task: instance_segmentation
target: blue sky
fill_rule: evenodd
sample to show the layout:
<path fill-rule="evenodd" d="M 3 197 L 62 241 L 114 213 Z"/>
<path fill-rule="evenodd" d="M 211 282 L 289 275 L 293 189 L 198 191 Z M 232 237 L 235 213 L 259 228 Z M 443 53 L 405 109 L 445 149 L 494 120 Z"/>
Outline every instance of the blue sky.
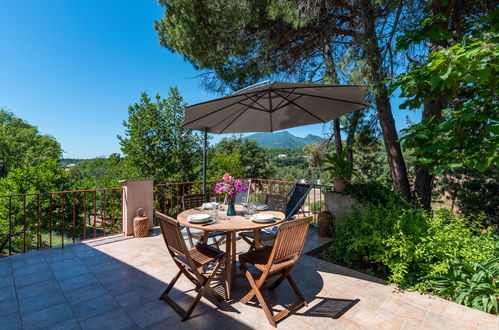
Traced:
<path fill-rule="evenodd" d="M 184 99 L 191 105 L 217 96 L 208 93 L 200 87 L 200 81 L 194 77 L 199 73 L 179 56 L 160 46 L 153 25 L 154 21 L 162 16 L 162 8 L 153 0 L 92 0 L 78 1 L 56 0 L 45 1 L 29 0 L 1 0 L 0 8 L 0 106 L 14 113 L 39 128 L 42 133 L 52 135 L 61 143 L 66 158 L 89 158 L 121 151 L 116 135 L 124 133 L 122 123 L 127 117 L 128 106 L 139 99 L 141 91 L 145 91 L 152 95 L 159 93 L 166 97 L 169 86 L 177 86 Z M 397 110 L 398 99 L 392 101 L 398 130 L 406 126 L 406 115 L 413 121 L 419 121 L 420 114 Z M 320 135 L 324 125 L 313 125 L 289 130 L 293 135 L 304 136 L 310 133 Z M 221 138 L 217 135 L 212 141 L 216 142 Z"/>

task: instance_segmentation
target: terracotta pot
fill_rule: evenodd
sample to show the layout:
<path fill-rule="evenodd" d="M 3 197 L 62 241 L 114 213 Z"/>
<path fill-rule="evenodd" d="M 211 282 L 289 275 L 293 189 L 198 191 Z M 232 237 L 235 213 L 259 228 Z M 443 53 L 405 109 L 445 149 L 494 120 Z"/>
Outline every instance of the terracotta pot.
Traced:
<path fill-rule="evenodd" d="M 347 183 L 348 182 L 344 180 L 334 179 L 334 190 L 339 193 L 343 191 L 346 187 Z"/>
<path fill-rule="evenodd" d="M 319 237 L 331 237 L 331 228 L 334 218 L 330 211 L 322 211 L 317 215 L 318 228 L 317 232 Z"/>

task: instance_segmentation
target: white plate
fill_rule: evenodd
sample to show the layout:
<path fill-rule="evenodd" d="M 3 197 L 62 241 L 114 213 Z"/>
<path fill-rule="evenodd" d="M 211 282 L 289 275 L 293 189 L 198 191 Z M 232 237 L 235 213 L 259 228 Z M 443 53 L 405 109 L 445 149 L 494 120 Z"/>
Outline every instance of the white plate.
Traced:
<path fill-rule="evenodd" d="M 202 206 L 204 209 L 212 209 L 219 204 L 216 202 L 209 202 L 207 203 L 203 203 Z"/>
<path fill-rule="evenodd" d="M 211 220 L 211 216 L 207 214 L 195 214 L 188 216 L 188 218 L 187 218 L 190 223 L 203 223 L 207 222 Z"/>
<path fill-rule="evenodd" d="M 266 223 L 271 222 L 275 219 L 274 218 L 271 214 L 255 214 L 250 217 L 250 218 L 252 221 L 260 223 Z"/>
<path fill-rule="evenodd" d="M 261 211 L 262 210 L 266 210 L 270 207 L 266 204 L 254 204 L 256 209 L 257 210 Z"/>

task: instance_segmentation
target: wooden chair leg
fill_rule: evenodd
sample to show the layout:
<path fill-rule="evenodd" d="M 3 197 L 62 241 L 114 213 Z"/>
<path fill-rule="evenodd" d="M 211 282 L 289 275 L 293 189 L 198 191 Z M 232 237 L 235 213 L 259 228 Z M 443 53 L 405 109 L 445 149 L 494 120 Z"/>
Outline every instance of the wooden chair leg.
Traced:
<path fill-rule="evenodd" d="M 181 321 L 186 321 L 190 316 L 204 294 L 208 293 L 214 296 L 218 299 L 216 292 L 212 292 L 209 286 L 211 282 L 215 276 L 218 270 L 225 260 L 225 256 L 219 260 L 219 261 L 214 268 L 213 271 L 207 279 L 201 284 L 198 279 L 193 276 L 186 270 L 182 267 L 180 270 L 162 294 L 159 299 L 166 302 L 182 317 Z M 182 309 L 175 301 L 168 296 L 168 294 L 171 290 L 178 279 L 180 278 L 181 274 L 183 274 L 195 285 L 195 289 L 198 293 L 191 304 L 189 306 L 187 310 Z"/>
<path fill-rule="evenodd" d="M 249 271 L 250 270 L 246 270 L 246 276 L 249 282 L 252 289 L 246 296 L 241 299 L 241 302 L 246 303 L 255 295 L 262 308 L 270 324 L 275 327 L 277 326 L 272 310 L 268 306 L 261 293 L 260 288 L 263 285 L 265 278 L 259 280 L 258 283 L 255 282 L 253 277 Z"/>
<path fill-rule="evenodd" d="M 212 237 L 212 239 L 217 249 L 220 249 L 219 243 L 216 237 Z"/>
<path fill-rule="evenodd" d="M 240 237 L 247 243 L 251 245 L 252 243 L 252 241 L 245 236 L 243 235 L 238 236 Z"/>
<path fill-rule="evenodd" d="M 218 269 L 224 260 L 222 258 L 217 264 L 210 275 L 205 281 L 203 285 L 201 286 L 199 291 L 194 300 L 189 307 L 185 313 L 181 321 L 184 321 L 188 319 L 192 313 L 194 309 L 199 302 L 201 298 L 208 290 L 209 286 L 211 282 L 215 276 Z"/>
<path fill-rule="evenodd" d="M 286 278 L 290 271 L 290 269 L 284 271 L 284 273 L 276 280 L 270 285 L 267 288 L 271 290 L 273 290 L 277 288 Z"/>
<path fill-rule="evenodd" d="M 308 305 L 303 296 L 296 283 L 292 277 L 291 274 L 288 273 L 286 277 L 296 295 L 299 300 L 299 302 L 302 302 L 305 306 L 309 306 Z"/>
<path fill-rule="evenodd" d="M 186 229 L 189 242 L 191 246 L 191 248 L 194 247 L 193 238 L 192 240 L 192 235 L 189 228 L 187 226 Z"/>
<path fill-rule="evenodd" d="M 159 300 L 162 300 L 164 295 L 167 295 L 174 286 L 177 280 L 179 279 L 183 272 L 181 271 L 183 270 L 179 270 L 179 271 L 175 277 L 172 280 L 168 286 L 163 292 L 159 298 Z"/>

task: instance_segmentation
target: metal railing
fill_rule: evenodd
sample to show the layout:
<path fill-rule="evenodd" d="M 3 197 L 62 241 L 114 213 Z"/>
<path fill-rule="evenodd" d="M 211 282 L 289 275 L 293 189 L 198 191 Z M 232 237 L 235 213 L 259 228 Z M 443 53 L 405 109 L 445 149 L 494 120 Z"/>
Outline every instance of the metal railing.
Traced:
<path fill-rule="evenodd" d="M 65 191 L 0 196 L 0 256 L 59 246 L 63 246 L 68 243 L 91 239 L 122 232 L 123 220 L 123 187 L 109 188 Z M 182 196 L 189 194 L 203 193 L 203 181 L 158 184 L 154 186 L 154 208 L 174 217 L 182 211 Z M 250 201 L 263 203 L 267 194 L 286 195 L 295 183 L 290 181 L 258 179 L 251 179 L 250 194 Z M 313 184 L 304 204 L 302 210 L 305 215 L 315 217 L 324 207 L 324 192 L 328 190 L 328 186 Z M 206 193 L 214 196 L 214 188 L 218 180 L 208 180 L 206 186 Z"/>
<path fill-rule="evenodd" d="M 184 182 L 157 184 L 154 188 L 154 208 L 168 215 L 175 217 L 182 211 L 182 195 L 202 193 L 203 181 L 195 181 L 193 182 Z M 250 202 L 264 203 L 266 194 L 286 195 L 296 182 L 289 181 L 258 179 L 251 179 L 250 195 Z M 317 215 L 324 207 L 324 193 L 331 188 L 324 185 L 312 184 L 312 189 L 307 196 L 302 210 L 306 216 L 314 216 L 314 221 Z M 208 180 L 206 186 L 206 191 L 208 195 L 214 195 L 214 186 L 220 180 Z"/>
<path fill-rule="evenodd" d="M 181 182 L 157 184 L 154 188 L 154 206 L 155 210 L 160 210 L 165 214 L 175 217 L 182 211 L 182 196 L 186 195 L 203 193 L 203 181 L 194 181 L 192 182 Z M 206 183 L 206 190 L 207 194 L 211 194 L 214 190 L 215 184 L 219 181 L 215 180 L 208 180 Z"/>
<path fill-rule="evenodd" d="M 37 249 L 50 248 L 56 246 L 63 246 L 69 242 L 73 242 L 95 238 L 121 232 L 122 222 L 122 187 L 118 188 L 109 188 L 26 194 L 0 196 L 0 252 L 3 256 Z"/>

